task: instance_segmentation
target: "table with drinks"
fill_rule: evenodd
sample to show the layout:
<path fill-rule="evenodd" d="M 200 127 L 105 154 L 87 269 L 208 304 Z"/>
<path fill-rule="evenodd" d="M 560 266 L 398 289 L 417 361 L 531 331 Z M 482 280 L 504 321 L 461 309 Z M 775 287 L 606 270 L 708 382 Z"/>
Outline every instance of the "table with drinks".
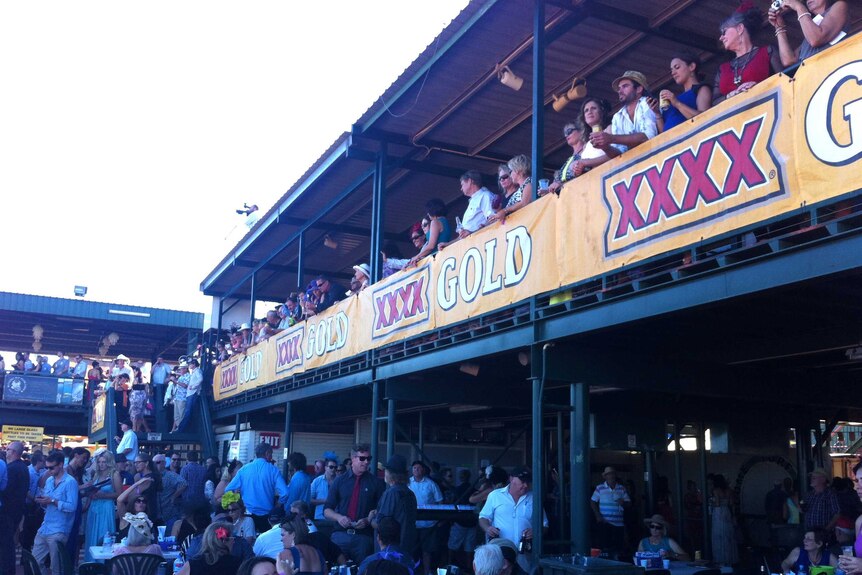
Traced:
<path fill-rule="evenodd" d="M 96 546 L 92 546 L 88 549 L 96 562 L 103 562 L 113 557 L 113 550 L 121 546 L 120 544 L 114 544 L 110 547 L 106 547 L 102 545 Z M 171 563 L 179 556 L 179 550 L 164 550 L 163 548 L 162 553 L 166 562 Z"/>

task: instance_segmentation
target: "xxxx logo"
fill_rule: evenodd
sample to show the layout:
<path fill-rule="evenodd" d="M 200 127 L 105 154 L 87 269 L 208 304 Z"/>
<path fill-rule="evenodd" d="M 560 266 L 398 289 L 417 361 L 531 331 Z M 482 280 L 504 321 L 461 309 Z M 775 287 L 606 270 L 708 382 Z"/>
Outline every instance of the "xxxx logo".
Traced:
<path fill-rule="evenodd" d="M 220 394 L 228 393 L 237 389 L 239 382 L 238 373 L 239 361 L 233 361 L 228 364 L 222 365 L 219 383 L 219 390 Z"/>
<path fill-rule="evenodd" d="M 301 347 L 304 334 L 304 323 L 292 329 L 281 333 L 275 340 L 276 350 L 276 373 L 280 373 L 302 365 L 303 361 L 302 347 Z"/>
<path fill-rule="evenodd" d="M 428 321 L 430 314 L 429 302 L 427 292 L 429 280 L 429 266 L 427 265 L 401 277 L 396 281 L 374 290 L 372 297 L 374 308 L 374 316 L 372 332 L 372 339 L 380 338 L 402 329 Z"/>
<path fill-rule="evenodd" d="M 681 132 L 685 139 L 678 140 L 608 174 L 603 180 L 603 193 L 609 216 L 605 237 L 605 255 L 610 256 L 650 242 L 679 231 L 697 226 L 784 193 L 779 164 L 772 149 L 772 138 L 776 129 L 777 93 L 716 119 L 694 133 Z"/>

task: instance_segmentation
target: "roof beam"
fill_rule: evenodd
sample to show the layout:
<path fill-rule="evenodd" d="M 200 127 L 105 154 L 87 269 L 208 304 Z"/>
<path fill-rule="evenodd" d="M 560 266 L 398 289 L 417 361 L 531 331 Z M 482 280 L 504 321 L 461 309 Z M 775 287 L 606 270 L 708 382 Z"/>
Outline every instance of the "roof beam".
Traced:
<path fill-rule="evenodd" d="M 347 225 L 339 223 L 315 222 L 309 228 L 327 232 L 336 231 L 339 233 L 353 235 L 361 237 L 370 237 L 370 230 L 364 227 Z M 305 218 L 300 218 L 281 215 L 277 223 L 288 225 L 297 226 L 303 226 L 307 221 Z M 400 235 L 389 232 L 384 233 L 386 240 L 400 240 Z"/>
<path fill-rule="evenodd" d="M 652 22 L 646 18 L 611 6 L 596 2 L 590 2 L 589 7 L 590 15 L 595 18 L 620 25 L 642 33 L 648 36 L 653 36 L 668 40 L 699 50 L 716 54 L 721 51 L 715 38 L 691 32 L 659 22 Z M 665 21 L 691 4 L 692 0 L 687 0 L 671 7 L 673 13 L 661 15 L 660 20 Z"/>
<path fill-rule="evenodd" d="M 487 0 L 481 9 L 477 10 L 470 19 L 441 46 L 435 49 L 433 54 L 413 75 L 407 82 L 391 96 L 385 99 L 382 105 L 375 114 L 358 128 L 363 132 L 375 124 L 379 118 L 388 113 L 392 106 L 420 81 L 440 59 L 444 57 L 460 40 L 464 36 L 470 31 L 499 0 Z"/>

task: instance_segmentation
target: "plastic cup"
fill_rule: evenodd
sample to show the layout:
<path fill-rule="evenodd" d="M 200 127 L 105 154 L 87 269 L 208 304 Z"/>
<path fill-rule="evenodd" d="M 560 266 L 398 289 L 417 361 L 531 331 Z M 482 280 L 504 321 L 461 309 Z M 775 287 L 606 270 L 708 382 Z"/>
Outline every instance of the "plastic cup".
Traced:
<path fill-rule="evenodd" d="M 662 561 L 664 570 L 665 569 L 669 569 L 670 567 L 670 560 L 668 559 L 663 559 Z"/>
<path fill-rule="evenodd" d="M 539 190 L 547 190 L 549 189 L 549 185 L 550 183 L 548 179 L 540 179 L 539 182 Z"/>
<path fill-rule="evenodd" d="M 601 553 L 601 549 L 597 548 L 591 548 L 590 552 L 590 556 L 593 557 L 599 557 Z"/>
<path fill-rule="evenodd" d="M 854 556 L 854 547 L 852 546 L 842 546 L 842 555 L 851 557 Z"/>
<path fill-rule="evenodd" d="M 158 540 L 163 542 L 165 535 L 166 526 L 158 526 Z"/>

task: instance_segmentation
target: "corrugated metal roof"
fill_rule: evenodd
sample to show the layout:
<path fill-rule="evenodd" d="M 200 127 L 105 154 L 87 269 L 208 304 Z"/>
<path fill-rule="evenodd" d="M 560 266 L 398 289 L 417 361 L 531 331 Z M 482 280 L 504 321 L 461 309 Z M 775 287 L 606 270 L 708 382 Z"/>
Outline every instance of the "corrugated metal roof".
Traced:
<path fill-rule="evenodd" d="M 190 351 L 189 346 L 199 341 L 203 326 L 204 315 L 199 313 L 84 300 L 0 292 L 0 349 L 15 351 L 31 351 L 34 343 L 33 328 L 38 324 L 42 329 L 41 352 L 53 354 L 60 350 L 69 355 L 80 353 L 89 359 L 101 356 L 99 349 L 105 337 L 112 333 L 118 335 L 117 343 L 109 348 L 109 355 L 113 356 L 122 353 L 135 360 L 148 361 L 161 354 L 171 362 Z"/>
<path fill-rule="evenodd" d="M 140 323 L 168 327 L 176 327 L 203 330 L 203 314 L 199 313 L 92 301 L 81 299 L 72 299 L 6 292 L 0 292 L 0 310 L 4 311 L 62 316 L 72 318 L 124 321 L 130 323 Z"/>
<path fill-rule="evenodd" d="M 463 202 L 458 187 L 458 173 L 475 168 L 491 176 L 499 162 L 530 150 L 533 2 L 522 0 L 473 0 L 355 122 L 353 133 L 342 135 L 202 282 L 202 290 L 209 295 L 221 295 L 234 287 L 236 296 L 249 297 L 251 270 L 274 254 L 279 254 L 257 277 L 256 288 L 259 299 L 280 300 L 296 286 L 296 245 L 280 252 L 286 241 L 361 175 L 373 167 L 372 160 L 385 141 L 389 158 L 398 165 L 389 168 L 384 226 L 389 236 L 404 240 L 398 244 L 405 253 L 413 253 L 406 236 L 411 225 L 421 217 L 427 199 L 437 196 L 459 211 Z M 575 103 L 558 114 L 551 109 L 552 96 L 568 88 L 574 76 L 586 77 L 589 93 L 617 102 L 609 84 L 626 69 L 638 69 L 647 75 L 654 90 L 670 86 L 669 61 L 679 50 L 696 51 L 703 58 L 708 79 L 725 56 L 718 44 L 718 26 L 738 5 L 738 0 L 573 0 L 547 2 L 545 15 L 547 42 L 544 61 L 546 105 L 544 151 L 546 171 L 558 167 L 569 154 L 561 136 L 562 126 L 578 114 Z M 371 179 L 306 234 L 304 258 L 305 271 L 352 275 L 351 265 L 369 259 Z M 494 72 L 496 63 L 505 62 L 526 81 L 518 93 L 500 85 Z M 856 3 L 851 4 L 851 31 L 862 29 L 862 8 Z M 337 251 L 322 247 L 322 237 L 328 232 L 340 243 Z M 797 26 L 791 26 L 791 42 L 801 42 Z M 764 43 L 773 40 L 769 26 L 764 28 Z"/>

